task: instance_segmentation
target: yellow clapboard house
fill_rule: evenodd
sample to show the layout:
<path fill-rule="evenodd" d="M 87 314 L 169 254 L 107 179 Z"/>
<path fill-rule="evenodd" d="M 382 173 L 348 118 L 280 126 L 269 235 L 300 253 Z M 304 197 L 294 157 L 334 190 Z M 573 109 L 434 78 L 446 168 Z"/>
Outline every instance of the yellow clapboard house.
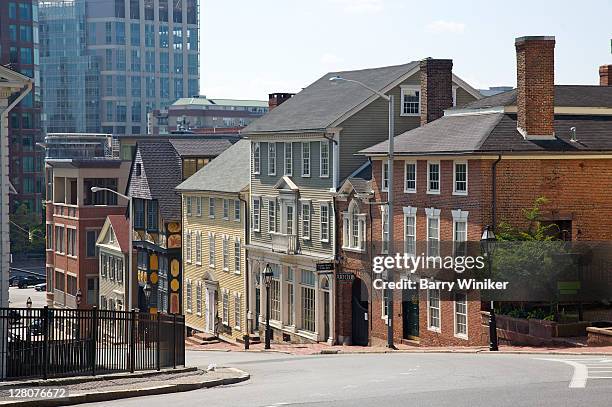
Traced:
<path fill-rule="evenodd" d="M 202 332 L 230 341 L 240 340 L 247 333 L 246 262 L 245 240 L 248 235 L 246 229 L 247 225 L 250 170 L 250 143 L 246 140 L 240 140 L 176 188 L 182 197 L 183 244 L 183 308 L 186 318 L 186 325 L 195 331 Z"/>

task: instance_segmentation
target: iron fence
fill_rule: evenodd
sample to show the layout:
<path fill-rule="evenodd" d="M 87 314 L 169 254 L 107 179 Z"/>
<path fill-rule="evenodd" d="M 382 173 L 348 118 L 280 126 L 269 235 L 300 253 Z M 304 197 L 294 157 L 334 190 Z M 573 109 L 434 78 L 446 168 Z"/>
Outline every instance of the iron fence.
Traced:
<path fill-rule="evenodd" d="M 81 375 L 92 375 L 117 372 L 130 372 L 184 366 L 185 360 L 184 342 L 185 328 L 184 316 L 161 313 L 154 314 L 129 311 L 58 309 L 45 307 L 41 308 L 0 308 L 0 380 L 7 380 L 29 378 L 44 378 Z"/>

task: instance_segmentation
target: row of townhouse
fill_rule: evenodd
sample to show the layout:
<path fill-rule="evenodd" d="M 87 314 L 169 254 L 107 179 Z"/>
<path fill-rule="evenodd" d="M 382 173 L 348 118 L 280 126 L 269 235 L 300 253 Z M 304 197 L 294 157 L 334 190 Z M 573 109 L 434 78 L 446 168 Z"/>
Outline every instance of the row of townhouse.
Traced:
<path fill-rule="evenodd" d="M 477 292 L 393 291 L 393 315 L 390 319 L 385 294 L 373 286 L 372 257 L 385 253 L 391 238 L 397 251 L 435 255 L 446 250 L 467 250 L 467 242 L 479 241 L 484 226 L 504 222 L 523 227 L 522 211 L 543 195 L 551 201 L 544 207 L 542 222 L 557 224 L 565 240 L 610 240 L 609 206 L 612 184 L 609 170 L 612 146 L 612 87 L 602 86 L 554 86 L 554 39 L 549 37 L 526 37 L 517 39 L 518 89 L 485 98 L 452 73 L 452 60 L 427 59 L 397 66 L 326 74 L 294 96 L 274 105 L 270 112 L 244 129 L 246 137 L 176 188 L 182 196 L 183 266 L 183 302 L 189 328 L 235 342 L 247 335 L 258 336 L 265 328 L 266 288 L 261 274 L 268 269 L 273 273 L 270 289 L 270 323 L 275 341 L 336 343 L 365 345 L 385 341 L 389 322 L 393 321 L 394 340 L 425 345 L 482 345 L 489 340 L 480 318 L 485 308 Z M 395 161 L 389 170 L 387 101 L 350 81 L 361 81 L 373 90 L 394 96 Z M 388 236 L 387 198 L 389 175 L 394 178 L 394 236 Z M 328 79 L 337 76 L 350 80 L 336 83 Z"/>

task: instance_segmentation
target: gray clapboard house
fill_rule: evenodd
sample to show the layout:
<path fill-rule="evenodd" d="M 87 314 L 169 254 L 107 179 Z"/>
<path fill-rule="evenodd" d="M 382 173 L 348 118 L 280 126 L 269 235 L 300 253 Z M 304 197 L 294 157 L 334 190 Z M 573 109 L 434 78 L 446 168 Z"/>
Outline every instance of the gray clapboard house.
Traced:
<path fill-rule="evenodd" d="M 251 213 L 248 252 L 250 278 L 249 307 L 254 329 L 263 330 L 266 300 L 262 274 L 268 264 L 274 274 L 270 291 L 271 323 L 276 340 L 299 342 L 325 341 L 331 343 L 336 341 L 334 315 L 334 282 L 331 274 L 317 273 L 317 263 L 333 263 L 336 253 L 336 214 L 333 197 L 342 182 L 366 163 L 356 152 L 388 138 L 388 102 L 356 84 L 348 82 L 330 82 L 330 78 L 337 75 L 364 83 L 373 89 L 395 96 L 395 133 L 400 134 L 421 124 L 438 118 L 431 112 L 442 112 L 452 104 L 461 106 L 480 98 L 480 93 L 452 74 L 452 61 L 427 59 L 402 65 L 352 71 L 328 73 L 245 128 L 243 132 L 251 141 Z"/>

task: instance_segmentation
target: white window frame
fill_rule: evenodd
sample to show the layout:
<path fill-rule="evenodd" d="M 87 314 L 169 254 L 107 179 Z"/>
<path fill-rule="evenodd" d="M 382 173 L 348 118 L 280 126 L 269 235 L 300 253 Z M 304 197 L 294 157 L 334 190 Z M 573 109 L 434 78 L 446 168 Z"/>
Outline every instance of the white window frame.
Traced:
<path fill-rule="evenodd" d="M 198 197 L 194 198 L 196 199 L 196 216 L 201 217 L 202 213 L 202 198 L 198 196 Z"/>
<path fill-rule="evenodd" d="M 241 249 L 242 251 L 241 241 L 239 237 L 236 237 L 234 241 L 234 273 L 237 274 L 241 274 L 242 254 Z"/>
<path fill-rule="evenodd" d="M 441 165 L 440 161 L 432 161 L 428 160 L 427 163 L 427 194 L 440 194 L 441 188 Z M 438 189 L 432 189 L 430 188 L 431 184 L 431 173 L 430 166 L 433 165 L 437 165 L 438 167 Z"/>
<path fill-rule="evenodd" d="M 293 149 L 292 142 L 285 142 L 284 145 L 284 175 L 291 176 L 292 176 L 293 164 Z"/>
<path fill-rule="evenodd" d="M 192 313 L 192 283 L 191 279 L 186 279 L 186 299 L 185 297 L 186 303 L 186 310 L 188 313 Z"/>
<path fill-rule="evenodd" d="M 321 202 L 319 206 L 320 206 L 320 241 L 325 243 L 329 242 L 330 229 L 329 228 L 330 221 L 329 216 L 329 202 Z M 324 210 L 326 214 L 324 217 Z"/>
<path fill-rule="evenodd" d="M 434 332 L 441 333 L 441 323 L 442 319 L 441 306 L 442 302 L 441 301 L 441 293 L 440 289 L 427 289 L 427 329 Z M 438 310 L 438 326 L 432 325 L 432 317 L 431 312 L 432 308 Z M 431 304 L 431 292 L 437 292 L 438 302 L 438 306 L 434 308 Z"/>
<path fill-rule="evenodd" d="M 465 196 L 468 195 L 468 160 L 454 160 L 453 163 L 453 195 Z M 465 191 L 458 191 L 456 187 L 457 187 L 457 165 L 465 165 Z"/>
<path fill-rule="evenodd" d="M 426 231 L 427 233 L 427 250 L 426 252 L 427 256 L 440 256 L 440 231 L 441 227 L 440 222 L 440 214 L 441 210 L 433 208 L 426 208 L 425 210 L 427 217 Z M 438 227 L 437 228 L 437 236 L 430 236 L 430 223 L 433 219 L 437 220 Z M 430 253 L 430 239 L 437 241 L 437 253 Z"/>
<path fill-rule="evenodd" d="M 413 161 L 406 160 L 404 164 L 404 192 L 407 193 L 416 193 L 417 191 L 417 162 L 413 160 Z M 414 188 L 408 188 L 408 183 L 407 170 L 409 165 L 413 165 L 414 167 Z"/>
<path fill-rule="evenodd" d="M 222 323 L 227 326 L 229 326 L 229 302 L 230 304 L 229 295 L 229 290 L 225 288 L 222 291 Z"/>
<path fill-rule="evenodd" d="M 199 279 L 196 283 L 196 315 L 201 317 L 202 313 L 202 283 Z"/>
<path fill-rule="evenodd" d="M 308 200 L 301 200 L 301 212 L 302 216 L 301 223 L 301 236 L 302 240 L 310 240 L 311 236 L 311 231 L 312 209 L 311 202 Z"/>
<path fill-rule="evenodd" d="M 310 178 L 311 174 L 311 147 L 309 141 L 301 142 L 302 156 L 302 177 Z"/>
<path fill-rule="evenodd" d="M 261 170 L 261 149 L 260 151 L 261 146 L 259 142 L 253 142 L 253 174 L 259 175 Z"/>
<path fill-rule="evenodd" d="M 468 340 L 469 325 L 468 300 L 468 296 L 466 292 L 454 292 L 453 304 L 454 324 L 454 336 L 460 339 Z M 458 304 L 457 297 L 458 294 L 465 296 L 465 313 L 459 313 L 457 307 Z M 458 315 L 465 315 L 465 333 L 458 332 Z"/>
<path fill-rule="evenodd" d="M 234 221 L 239 222 L 241 221 L 241 202 L 239 199 L 235 199 L 234 202 Z"/>
<path fill-rule="evenodd" d="M 388 192 L 389 172 L 389 161 L 388 159 L 384 159 L 383 161 L 382 159 L 382 164 L 381 169 L 382 167 L 381 176 L 382 174 L 381 183 L 381 191 L 386 192 Z M 385 172 L 385 167 L 387 167 L 387 169 Z"/>
<path fill-rule="evenodd" d="M 229 206 L 229 199 L 224 198 L 223 201 L 223 219 L 225 220 L 229 220 L 229 211 L 230 213 Z"/>
<path fill-rule="evenodd" d="M 389 215 L 388 209 L 386 205 L 380 205 L 381 215 L 381 249 L 382 253 L 388 253 L 389 243 L 389 222 L 388 213 Z M 385 220 L 387 224 L 386 232 L 385 229 Z"/>
<path fill-rule="evenodd" d="M 216 256 L 216 249 L 215 244 L 216 246 L 215 238 L 215 234 L 211 232 L 209 232 L 209 267 L 214 268 L 215 268 Z"/>
<path fill-rule="evenodd" d="M 329 178 L 330 170 L 330 149 L 329 140 L 320 141 L 320 178 Z M 327 165 L 326 171 L 323 163 L 326 161 Z M 325 146 L 326 153 L 324 156 L 324 150 L 323 146 Z"/>
<path fill-rule="evenodd" d="M 365 247 L 366 215 L 359 212 L 359 207 L 355 202 L 351 202 L 347 211 L 343 213 L 343 249 L 348 251 L 363 252 L 365 251 Z M 354 244 L 355 230 L 355 220 L 357 224 L 357 245 Z"/>
<path fill-rule="evenodd" d="M 409 253 L 407 245 L 407 237 L 409 236 L 407 232 L 408 228 L 409 220 L 414 226 L 414 230 L 412 235 L 410 235 L 414 240 L 414 253 L 410 253 L 414 256 L 416 256 L 417 248 L 417 220 L 416 216 L 417 212 L 417 208 L 409 206 L 403 208 L 404 218 L 404 250 L 407 254 Z"/>
<path fill-rule="evenodd" d="M 241 293 L 239 292 L 235 292 L 234 295 L 234 329 L 241 331 L 241 316 L 242 308 L 241 297 Z"/>
<path fill-rule="evenodd" d="M 215 199 L 217 198 L 213 197 L 209 197 L 208 202 L 209 200 L 209 206 L 208 217 L 212 219 L 216 218 L 215 217 Z"/>
<path fill-rule="evenodd" d="M 276 175 L 276 159 L 277 155 L 276 142 L 268 142 L 268 175 L 272 176 Z"/>
<path fill-rule="evenodd" d="M 185 242 L 185 261 L 188 263 L 192 263 L 192 233 L 191 229 L 186 231 Z"/>
<path fill-rule="evenodd" d="M 222 265 L 223 271 L 229 272 L 229 236 L 227 235 L 223 235 L 222 240 Z"/>
<path fill-rule="evenodd" d="M 278 222 L 277 223 L 278 211 L 278 203 L 275 198 L 268 198 L 268 230 L 269 234 L 278 232 L 277 228 Z"/>
<path fill-rule="evenodd" d="M 191 216 L 192 214 L 192 197 L 190 196 L 186 196 L 185 198 L 186 210 L 186 214 L 187 216 Z M 144 209 L 144 204 L 143 207 Z"/>
<path fill-rule="evenodd" d="M 415 117 L 421 115 L 421 85 L 400 85 L 401 92 L 400 97 L 400 116 Z M 408 112 L 410 113 L 405 112 L 404 105 L 404 98 L 406 91 L 414 92 L 414 91 L 418 92 L 418 110 L 416 113 Z"/>
<path fill-rule="evenodd" d="M 261 198 L 257 196 L 253 196 L 252 201 L 253 199 L 252 206 L 253 204 L 252 213 L 252 225 L 253 231 L 258 232 L 260 232 L 261 224 Z"/>
<path fill-rule="evenodd" d="M 464 238 L 467 246 L 468 236 L 468 219 L 469 211 L 463 211 L 460 209 L 452 210 L 451 212 L 453 220 L 453 255 L 456 256 L 456 243 L 461 242 L 456 240 L 457 234 L 457 223 L 460 222 L 465 223 L 465 227 Z M 464 256 L 468 253 L 463 253 Z"/>
<path fill-rule="evenodd" d="M 201 240 L 202 242 L 201 235 L 201 231 L 196 231 L 195 248 L 195 264 L 197 265 L 201 265 L 202 263 L 202 253 Z"/>

